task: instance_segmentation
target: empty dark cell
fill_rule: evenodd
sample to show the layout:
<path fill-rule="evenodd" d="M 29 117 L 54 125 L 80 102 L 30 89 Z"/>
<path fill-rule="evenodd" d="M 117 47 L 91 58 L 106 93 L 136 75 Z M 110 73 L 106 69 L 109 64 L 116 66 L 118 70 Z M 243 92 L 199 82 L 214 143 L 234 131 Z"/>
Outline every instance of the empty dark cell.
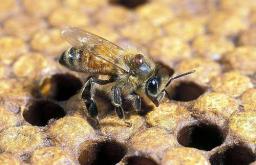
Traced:
<path fill-rule="evenodd" d="M 93 156 L 88 156 L 88 152 L 86 151 L 82 152 L 80 155 L 79 159 L 79 163 L 82 165 L 114 165 L 119 162 L 120 162 L 122 158 L 123 158 L 127 151 L 124 145 L 121 144 L 113 141 L 107 141 L 95 145 L 94 152 L 90 154 L 93 154 L 95 158 L 94 160 L 89 160 L 88 162 L 88 157 L 92 157 Z"/>
<path fill-rule="evenodd" d="M 175 70 L 169 66 L 161 62 L 156 62 L 156 65 L 158 65 L 158 70 L 159 68 L 158 73 L 159 74 L 166 74 L 167 72 L 167 75 L 171 76 L 169 77 L 173 76 L 173 75 L 175 72 Z"/>
<path fill-rule="evenodd" d="M 248 165 L 252 162 L 255 161 L 255 156 L 252 151 L 252 150 L 242 145 L 235 145 L 237 146 L 232 146 L 226 150 L 220 153 L 219 152 L 211 156 L 210 161 L 211 165 Z"/>
<path fill-rule="evenodd" d="M 120 5 L 130 9 L 132 9 L 147 3 L 149 1 L 147 0 L 110 0 L 110 3 L 116 5 Z"/>
<path fill-rule="evenodd" d="M 156 165 L 158 164 L 154 161 L 152 159 L 140 156 L 133 156 L 128 158 L 127 157 L 126 164 L 129 165 Z"/>
<path fill-rule="evenodd" d="M 181 82 L 176 86 L 175 85 L 174 89 L 171 89 L 172 93 L 170 97 L 171 97 L 172 100 L 181 101 L 191 101 L 196 99 L 200 96 L 205 92 L 205 89 L 193 82 Z"/>
<path fill-rule="evenodd" d="M 76 94 L 79 89 L 81 89 L 82 85 L 82 82 L 76 77 L 72 75 L 68 74 L 56 74 L 49 78 L 45 79 L 40 88 L 41 92 L 42 95 L 48 98 L 50 98 L 59 101 L 63 101 L 68 99 L 72 96 Z"/>
<path fill-rule="evenodd" d="M 52 119 L 58 119 L 65 116 L 65 111 L 58 105 L 52 102 L 45 100 L 39 100 L 41 101 L 36 101 L 32 103 L 33 104 L 29 106 L 28 109 L 23 112 L 23 116 L 26 121 L 33 125 L 38 126 L 43 126 L 47 125 L 49 120 Z"/>
<path fill-rule="evenodd" d="M 178 134 L 178 142 L 182 145 L 186 147 L 190 147 L 197 148 L 197 149 L 209 151 L 218 146 L 222 144 L 224 140 L 224 136 L 222 132 L 217 126 L 204 124 L 205 123 L 201 123 L 197 125 L 195 125 L 187 126 L 181 129 Z"/>

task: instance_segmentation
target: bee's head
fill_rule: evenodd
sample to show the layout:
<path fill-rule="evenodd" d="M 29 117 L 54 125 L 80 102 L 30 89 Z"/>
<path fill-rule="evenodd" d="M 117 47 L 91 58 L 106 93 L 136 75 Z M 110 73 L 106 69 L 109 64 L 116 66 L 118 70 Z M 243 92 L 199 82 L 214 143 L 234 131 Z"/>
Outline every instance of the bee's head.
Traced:
<path fill-rule="evenodd" d="M 166 89 L 171 82 L 172 80 L 185 76 L 194 72 L 194 71 L 184 73 L 174 77 L 170 77 L 173 75 L 173 70 L 171 70 L 165 66 L 161 65 L 158 65 L 155 75 L 154 75 L 147 80 L 145 88 L 145 91 L 147 95 L 152 101 L 156 106 L 159 106 L 160 101 L 162 100 L 167 92 L 166 93 Z"/>
<path fill-rule="evenodd" d="M 147 80 L 145 89 L 146 91 L 147 96 L 151 99 L 153 103 L 157 106 L 159 105 L 159 103 L 165 95 L 165 92 L 162 92 L 161 89 L 162 82 L 161 77 L 157 76 L 155 76 L 151 77 L 151 78 Z"/>

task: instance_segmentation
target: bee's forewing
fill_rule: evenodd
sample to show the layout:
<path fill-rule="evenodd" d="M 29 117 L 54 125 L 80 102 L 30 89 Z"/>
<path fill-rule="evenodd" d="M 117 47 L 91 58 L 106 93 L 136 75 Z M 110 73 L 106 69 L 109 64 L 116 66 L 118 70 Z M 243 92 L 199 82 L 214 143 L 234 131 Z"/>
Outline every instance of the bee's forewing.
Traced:
<path fill-rule="evenodd" d="M 72 46 L 77 47 L 84 46 L 82 45 L 86 44 L 86 41 L 88 37 L 88 36 L 85 32 L 78 28 L 72 27 L 68 27 L 70 28 L 66 28 L 61 31 L 61 34 L 64 39 L 69 42 Z"/>
<path fill-rule="evenodd" d="M 113 43 L 101 37 L 91 33 L 75 27 L 69 27 L 62 30 L 61 33 L 64 39 L 70 43 L 71 45 L 76 47 L 79 46 L 87 45 L 89 46 L 100 45 L 104 45 L 107 47 L 105 48 L 114 49 L 122 50 L 123 49 Z"/>

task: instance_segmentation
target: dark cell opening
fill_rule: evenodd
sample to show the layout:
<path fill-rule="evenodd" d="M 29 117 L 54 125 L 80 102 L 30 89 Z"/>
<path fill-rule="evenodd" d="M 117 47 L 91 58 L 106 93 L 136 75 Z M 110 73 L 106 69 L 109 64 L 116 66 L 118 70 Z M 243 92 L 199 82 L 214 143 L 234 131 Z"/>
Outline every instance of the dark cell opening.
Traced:
<path fill-rule="evenodd" d="M 49 78 L 47 78 L 45 79 L 40 87 L 40 94 L 45 97 L 53 99 L 59 101 L 63 101 L 68 99 L 72 96 L 76 94 L 79 89 L 81 89 L 82 85 L 82 82 L 76 77 L 72 75 L 68 74 L 56 74 Z"/>
<path fill-rule="evenodd" d="M 106 141 L 95 145 L 93 151 L 94 152 L 86 150 L 82 151 L 79 157 L 79 163 L 82 165 L 114 165 L 119 162 L 120 162 L 122 158 L 123 158 L 127 151 L 126 147 L 123 145 L 114 141 Z M 95 155 L 93 156 L 90 155 Z"/>
<path fill-rule="evenodd" d="M 222 144 L 225 138 L 224 136 L 225 136 L 221 129 L 218 127 L 214 125 L 205 124 L 203 123 L 198 123 L 200 124 L 187 126 L 183 128 L 179 131 L 177 139 L 180 144 L 186 147 L 190 147 L 197 148 L 197 149 L 209 151 L 218 146 Z"/>
<path fill-rule="evenodd" d="M 175 70 L 169 66 L 165 64 L 162 62 L 156 62 L 157 67 L 158 69 L 157 74 L 161 75 L 162 74 L 166 74 L 170 76 L 170 77 L 173 76 L 174 72 L 175 74 Z"/>
<path fill-rule="evenodd" d="M 252 150 L 245 146 L 241 145 L 234 145 L 236 146 L 232 146 L 226 150 L 220 153 L 216 153 L 210 157 L 210 161 L 211 165 L 248 165 L 252 162 L 255 161 L 255 156 L 252 151 Z"/>
<path fill-rule="evenodd" d="M 50 101 L 46 100 L 41 100 L 37 101 L 34 101 L 28 108 L 28 109 L 23 112 L 23 116 L 26 121 L 33 125 L 38 126 L 46 126 L 51 119 L 58 119 L 64 117 L 66 113 L 65 112 L 62 107 Z"/>
<path fill-rule="evenodd" d="M 109 0 L 111 4 L 123 6 L 130 9 L 136 8 L 145 4 L 150 0 Z"/>
<path fill-rule="evenodd" d="M 171 94 L 169 94 L 170 98 L 170 99 L 178 101 L 191 101 L 196 99 L 200 96 L 205 92 L 205 89 L 202 87 L 193 82 L 180 82 L 179 84 L 172 89 L 171 90 Z"/>
<path fill-rule="evenodd" d="M 126 161 L 126 164 L 129 165 L 156 165 L 158 164 L 154 161 L 152 159 L 140 156 L 131 156 L 133 157 L 128 157 Z"/>

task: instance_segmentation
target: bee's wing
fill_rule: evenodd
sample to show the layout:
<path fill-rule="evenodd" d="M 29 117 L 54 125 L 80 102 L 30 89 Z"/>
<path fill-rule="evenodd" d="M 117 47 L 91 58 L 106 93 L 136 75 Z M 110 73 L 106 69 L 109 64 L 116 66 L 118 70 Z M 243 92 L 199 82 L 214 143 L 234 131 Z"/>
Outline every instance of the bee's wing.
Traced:
<path fill-rule="evenodd" d="M 62 31 L 62 35 L 66 41 L 67 40 L 72 46 L 76 47 L 80 47 L 85 50 L 88 54 L 95 56 L 105 62 L 107 62 L 126 72 L 128 72 L 128 70 L 124 65 L 122 62 L 121 58 L 123 57 L 119 56 L 123 53 L 123 49 L 111 42 L 103 38 L 89 32 L 84 31 L 78 28 L 73 27 L 71 28 L 67 28 L 63 30 Z"/>

